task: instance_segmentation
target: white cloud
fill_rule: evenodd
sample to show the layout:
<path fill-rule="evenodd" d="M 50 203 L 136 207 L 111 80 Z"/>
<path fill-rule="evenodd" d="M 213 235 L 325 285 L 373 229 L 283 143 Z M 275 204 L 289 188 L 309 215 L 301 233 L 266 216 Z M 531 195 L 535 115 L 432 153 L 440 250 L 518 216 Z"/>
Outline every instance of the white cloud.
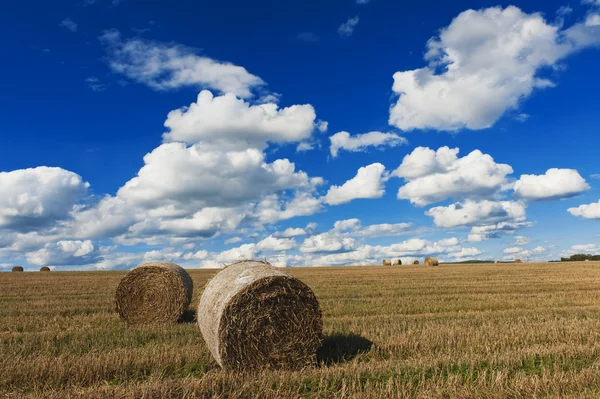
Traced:
<path fill-rule="evenodd" d="M 585 22 L 585 26 L 590 27 L 595 27 L 600 26 L 600 14 L 589 14 L 586 18 Z"/>
<path fill-rule="evenodd" d="M 357 15 L 356 17 L 350 18 L 338 28 L 338 34 L 342 36 L 351 36 L 353 33 L 356 26 L 359 22 L 359 18 Z"/>
<path fill-rule="evenodd" d="M 83 241 L 59 241 L 55 243 L 48 243 L 41 249 L 37 251 L 28 253 L 27 258 L 28 263 L 39 266 L 46 265 L 58 266 L 71 265 L 84 265 L 96 263 L 101 260 L 101 256 L 90 240 Z"/>
<path fill-rule="evenodd" d="M 600 245 L 594 244 L 584 244 L 582 245 L 574 245 L 571 247 L 571 251 L 577 253 L 596 253 L 600 252 Z"/>
<path fill-rule="evenodd" d="M 339 232 L 349 231 L 353 231 L 359 229 L 362 225 L 360 220 L 356 218 L 351 218 L 353 219 L 349 219 L 337 221 L 334 224 L 333 230 Z"/>
<path fill-rule="evenodd" d="M 156 90 L 168 90 L 186 86 L 190 86 L 213 89 L 225 93 L 232 93 L 244 98 L 252 96 L 251 90 L 264 85 L 262 79 L 249 73 L 245 68 L 230 63 L 218 61 L 208 57 L 196 55 L 196 50 L 180 45 L 169 45 L 140 38 L 123 39 L 119 31 L 111 30 L 100 36 L 100 40 L 106 50 L 108 64 L 113 72 L 122 74 L 130 79 L 148 86 Z"/>
<path fill-rule="evenodd" d="M 289 238 L 306 235 L 308 234 L 305 228 L 295 228 L 289 227 L 282 232 L 274 234 L 274 236 L 279 237 Z"/>
<path fill-rule="evenodd" d="M 352 251 L 355 247 L 355 240 L 349 237 L 345 237 L 339 234 L 330 232 L 321 234 L 306 238 L 300 248 L 300 251 L 304 253 L 314 253 L 337 252 Z"/>
<path fill-rule="evenodd" d="M 69 18 L 65 18 L 60 22 L 59 26 L 65 28 L 70 31 L 74 33 L 77 31 L 77 26 L 78 26 L 74 21 Z"/>
<path fill-rule="evenodd" d="M 519 102 L 530 96 L 535 89 L 553 87 L 554 83 L 540 75 L 540 69 L 555 65 L 565 57 L 581 49 L 600 43 L 600 36 L 589 26 L 579 23 L 566 29 L 547 23 L 540 13 L 528 14 L 513 6 L 505 8 L 495 7 L 479 10 L 468 10 L 461 13 L 436 37 L 428 40 L 425 58 L 429 66 L 418 69 L 394 73 L 393 91 L 400 97 L 391 109 L 389 123 L 403 130 L 430 129 L 453 131 L 466 128 L 475 130 L 489 128 L 508 110 L 518 108 Z"/>
<path fill-rule="evenodd" d="M 106 90 L 106 85 L 100 82 L 100 80 L 96 77 L 91 76 L 93 77 L 87 77 L 85 81 L 88 87 L 89 88 L 93 91 L 97 92 L 101 92 Z"/>
<path fill-rule="evenodd" d="M 215 264 L 219 267 L 224 264 L 229 264 L 240 260 L 249 259 L 255 259 L 258 252 L 255 244 L 244 244 L 239 247 L 224 251 L 217 255 L 214 260 Z"/>
<path fill-rule="evenodd" d="M 423 206 L 444 200 L 448 198 L 463 199 L 477 199 L 489 197 L 506 188 L 508 181 L 506 176 L 514 172 L 510 165 L 496 163 L 490 155 L 475 150 L 465 157 L 457 158 L 458 149 L 440 148 L 436 153 L 427 148 L 420 147 L 405 157 L 401 165 L 393 172 L 392 176 L 402 177 L 409 182 L 400 188 L 397 195 L 398 199 L 407 199 L 418 206 Z"/>
<path fill-rule="evenodd" d="M 325 197 L 325 202 L 331 205 L 337 205 L 349 202 L 355 199 L 369 199 L 382 197 L 385 193 L 385 189 L 384 184 L 387 180 L 388 176 L 383 165 L 379 163 L 375 163 L 359 169 L 356 176 L 353 179 L 349 180 L 341 186 L 331 186 Z"/>
<path fill-rule="evenodd" d="M 170 112 L 164 125 L 170 130 L 163 135 L 165 142 L 180 141 L 190 144 L 205 141 L 219 144 L 220 148 L 245 149 L 249 147 L 263 149 L 267 142 L 280 143 L 299 142 L 309 138 L 316 126 L 315 121 L 316 115 L 314 109 L 311 105 L 295 105 L 281 109 L 274 103 L 252 105 L 230 93 L 215 97 L 210 91 L 204 90 L 198 96 L 197 101 L 188 107 L 181 108 Z"/>
<path fill-rule="evenodd" d="M 517 246 L 521 246 L 526 245 L 531 242 L 531 239 L 527 237 L 523 236 L 517 236 L 516 235 L 515 240 L 512 244 Z"/>
<path fill-rule="evenodd" d="M 0 172 L 0 224 L 0 228 L 7 228 L 22 232 L 32 231 L 42 227 L 46 227 L 60 220 L 68 219 L 76 201 L 82 198 L 87 192 L 89 184 L 83 181 L 79 175 L 63 169 L 54 167 L 38 167 L 27 169 L 16 170 L 9 172 Z"/>
<path fill-rule="evenodd" d="M 370 147 L 375 147 L 379 148 L 388 147 L 393 147 L 408 143 L 406 139 L 394 133 L 384 133 L 377 131 L 352 136 L 347 132 L 343 131 L 330 136 L 331 146 L 330 148 L 331 154 L 334 158 L 338 156 L 338 152 L 342 149 L 347 151 L 356 152 L 366 151 Z"/>
<path fill-rule="evenodd" d="M 477 242 L 500 238 L 503 235 L 513 235 L 520 229 L 531 227 L 534 223 L 522 221 L 524 222 L 503 222 L 496 224 L 481 226 L 473 226 L 468 236 L 468 241 Z"/>
<path fill-rule="evenodd" d="M 257 244 L 256 248 L 261 251 L 287 251 L 296 248 L 297 244 L 293 238 L 277 238 L 273 236 L 268 236 Z"/>
<path fill-rule="evenodd" d="M 519 180 L 515 183 L 514 187 L 515 197 L 534 201 L 559 199 L 572 197 L 589 189 L 590 187 L 577 171 L 572 169 L 563 169 L 551 168 L 543 175 L 522 175 Z"/>
<path fill-rule="evenodd" d="M 507 248 L 502 251 L 506 254 L 512 254 L 519 253 L 523 251 L 523 248 L 517 247 L 509 247 L 511 248 Z"/>
<path fill-rule="evenodd" d="M 243 238 L 239 237 L 233 237 L 224 241 L 225 244 L 232 244 L 237 243 L 243 241 Z"/>
<path fill-rule="evenodd" d="M 451 227 L 481 225 L 489 225 L 495 223 L 510 221 L 521 221 L 525 219 L 526 214 L 525 207 L 522 203 L 518 202 L 505 201 L 497 202 L 485 200 L 481 201 L 474 201 L 468 200 L 463 203 L 457 203 L 447 206 L 435 207 L 426 212 L 426 215 L 433 217 L 435 225 L 441 227 Z"/>
<path fill-rule="evenodd" d="M 568 211 L 571 215 L 579 217 L 586 219 L 600 219 L 600 201 L 596 202 L 598 203 L 584 204 L 577 207 L 569 208 Z"/>

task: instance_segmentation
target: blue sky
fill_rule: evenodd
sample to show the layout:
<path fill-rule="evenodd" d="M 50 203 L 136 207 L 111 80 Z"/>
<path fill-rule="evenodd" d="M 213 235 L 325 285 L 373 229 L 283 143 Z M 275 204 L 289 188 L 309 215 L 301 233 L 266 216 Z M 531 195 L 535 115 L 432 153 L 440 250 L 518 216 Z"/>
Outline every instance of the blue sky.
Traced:
<path fill-rule="evenodd" d="M 0 270 L 19 264 L 33 270 L 45 265 L 66 269 L 126 269 L 152 259 L 169 260 L 188 267 L 216 267 L 242 258 L 265 257 L 280 266 L 378 264 L 385 258 L 409 261 L 432 255 L 445 262 L 470 259 L 549 260 L 575 253 L 600 253 L 600 169 L 593 150 L 600 144 L 598 103 L 600 47 L 600 1 L 453 2 L 373 0 L 220 2 L 105 0 L 76 0 L 67 2 L 8 2 L 0 15 L 4 55 L 0 103 L 3 139 L 0 159 Z"/>

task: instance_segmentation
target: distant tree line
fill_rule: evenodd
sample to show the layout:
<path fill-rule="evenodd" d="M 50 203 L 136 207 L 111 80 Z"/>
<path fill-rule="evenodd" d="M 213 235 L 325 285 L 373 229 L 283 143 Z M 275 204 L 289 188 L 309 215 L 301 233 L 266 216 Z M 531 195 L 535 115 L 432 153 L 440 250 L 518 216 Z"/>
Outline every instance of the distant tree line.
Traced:
<path fill-rule="evenodd" d="M 576 254 L 567 258 L 563 257 L 561 257 L 561 262 L 567 262 L 572 261 L 570 262 L 577 261 L 582 261 L 589 260 L 591 261 L 600 260 L 600 255 L 582 254 Z"/>

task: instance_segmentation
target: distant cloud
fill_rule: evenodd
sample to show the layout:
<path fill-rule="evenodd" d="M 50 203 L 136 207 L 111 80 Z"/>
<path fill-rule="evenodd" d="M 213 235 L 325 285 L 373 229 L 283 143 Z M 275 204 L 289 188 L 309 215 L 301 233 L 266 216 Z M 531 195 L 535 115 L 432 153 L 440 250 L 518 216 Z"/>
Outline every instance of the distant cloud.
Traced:
<path fill-rule="evenodd" d="M 522 175 L 514 186 L 515 197 L 527 200 L 534 201 L 552 200 L 572 197 L 590 189 L 590 187 L 577 171 L 572 169 L 563 169 L 551 168 L 543 175 Z"/>
<path fill-rule="evenodd" d="M 367 4 L 371 1 L 369 0 L 356 0 L 356 4 Z"/>
<path fill-rule="evenodd" d="M 337 205 L 349 202 L 355 199 L 370 199 L 382 197 L 385 193 L 385 183 L 388 178 L 388 173 L 386 173 L 385 166 L 380 163 L 375 163 L 359 169 L 355 177 L 349 180 L 341 186 L 331 186 L 326 195 L 325 202 L 330 205 Z"/>
<path fill-rule="evenodd" d="M 65 18 L 59 25 L 61 27 L 63 27 L 67 29 L 72 32 L 76 32 L 77 30 L 77 26 L 78 26 L 74 21 L 69 18 Z"/>
<path fill-rule="evenodd" d="M 353 152 L 361 152 L 365 151 L 370 147 L 374 147 L 382 149 L 385 147 L 393 147 L 407 143 L 406 139 L 397 135 L 396 133 L 386 133 L 375 131 L 363 134 L 351 136 L 348 132 L 342 131 L 330 137 L 331 145 L 330 150 L 331 154 L 334 158 L 338 156 L 338 151 L 343 150 Z"/>
<path fill-rule="evenodd" d="M 594 174 L 590 175 L 591 178 L 594 179 L 600 179 L 600 174 Z"/>
<path fill-rule="evenodd" d="M 558 16 L 565 16 L 571 14 L 573 11 L 572 7 L 568 6 L 561 6 L 556 12 Z"/>
<path fill-rule="evenodd" d="M 106 85 L 102 83 L 101 83 L 99 79 L 95 77 L 89 77 L 85 80 L 86 82 L 88 87 L 93 91 L 98 92 L 105 91 L 106 89 Z"/>
<path fill-rule="evenodd" d="M 308 42 L 318 42 L 320 39 L 320 37 L 314 33 L 310 32 L 302 32 L 297 35 L 297 39 L 301 41 Z"/>
<path fill-rule="evenodd" d="M 228 92 L 243 98 L 253 97 L 251 90 L 264 85 L 264 81 L 260 78 L 251 74 L 243 67 L 196 54 L 196 50 L 182 45 L 166 44 L 140 38 L 124 39 L 118 30 L 110 30 L 104 32 L 99 38 L 106 51 L 108 64 L 112 71 L 124 75 L 130 79 L 146 85 L 155 90 L 164 91 L 189 86 L 213 89 L 224 93 Z"/>
<path fill-rule="evenodd" d="M 338 28 L 338 34 L 342 36 L 351 36 L 356 26 L 359 22 L 359 18 L 357 15 L 356 17 L 350 18 Z"/>
<path fill-rule="evenodd" d="M 571 215 L 582 218 L 587 219 L 600 219 L 600 201 L 596 202 L 598 203 L 585 204 L 578 207 L 569 208 L 568 211 Z"/>

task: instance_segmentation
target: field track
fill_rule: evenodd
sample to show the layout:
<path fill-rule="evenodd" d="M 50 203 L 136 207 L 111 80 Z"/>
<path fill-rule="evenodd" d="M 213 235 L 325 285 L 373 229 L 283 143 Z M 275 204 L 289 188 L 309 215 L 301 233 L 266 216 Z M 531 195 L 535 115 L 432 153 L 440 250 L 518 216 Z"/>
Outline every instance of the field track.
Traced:
<path fill-rule="evenodd" d="M 321 366 L 299 372 L 266 371 L 245 374 L 222 372 L 212 359 L 192 319 L 202 288 L 215 270 L 190 270 L 195 289 L 193 301 L 183 323 L 168 327 L 128 327 L 119 320 L 113 305 L 115 288 L 125 272 L 52 272 L 0 273 L 0 398 L 333 398 L 600 398 L 600 262 L 523 264 L 360 267 L 291 269 L 291 273 L 312 287 L 321 303 L 327 337 L 320 352 Z"/>

